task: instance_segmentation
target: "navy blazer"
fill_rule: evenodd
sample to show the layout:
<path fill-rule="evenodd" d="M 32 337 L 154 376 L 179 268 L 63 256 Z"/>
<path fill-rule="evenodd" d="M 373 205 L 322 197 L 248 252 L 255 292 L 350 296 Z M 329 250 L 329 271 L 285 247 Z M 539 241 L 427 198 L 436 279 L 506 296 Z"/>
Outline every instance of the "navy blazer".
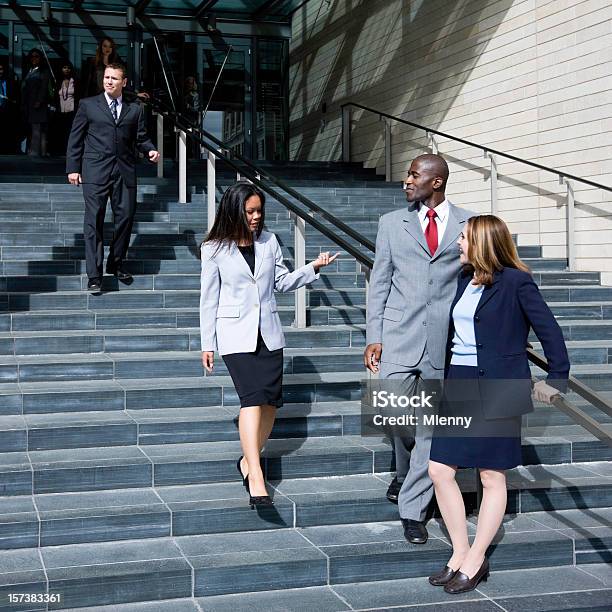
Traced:
<path fill-rule="evenodd" d="M 115 161 L 127 186 L 132 187 L 136 185 L 136 171 L 137 149 L 145 154 L 156 149 L 147 135 L 142 105 L 135 102 L 129 102 L 123 96 L 121 111 L 117 123 L 115 121 L 103 92 L 99 95 L 81 100 L 74 118 L 68 142 L 66 157 L 66 173 L 82 173 L 82 183 L 105 184 L 109 182 Z"/>
<path fill-rule="evenodd" d="M 566 391 L 570 365 L 567 351 L 561 329 L 539 291 L 530 274 L 513 268 L 505 268 L 495 273 L 492 285 L 484 287 L 474 315 L 474 324 L 477 354 L 479 388 L 485 417 L 491 419 L 516 416 L 533 411 L 531 395 L 531 375 L 526 351 L 529 332 L 531 327 L 542 345 L 549 367 L 546 383 L 562 391 Z M 452 356 L 451 350 L 454 331 L 452 311 L 472 278 L 472 274 L 462 272 L 459 277 L 456 295 L 451 306 L 446 358 L 447 372 Z M 492 381 L 513 380 L 512 384 L 502 383 Z"/>

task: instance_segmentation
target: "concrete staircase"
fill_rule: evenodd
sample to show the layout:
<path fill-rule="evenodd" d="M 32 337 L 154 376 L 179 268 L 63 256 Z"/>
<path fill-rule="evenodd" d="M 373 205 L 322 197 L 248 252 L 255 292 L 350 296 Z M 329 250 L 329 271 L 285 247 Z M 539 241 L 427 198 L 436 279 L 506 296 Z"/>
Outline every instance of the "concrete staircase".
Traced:
<path fill-rule="evenodd" d="M 416 547 L 404 541 L 396 510 L 384 497 L 393 467 L 390 445 L 382 438 L 360 437 L 359 397 L 364 342 L 365 282 L 353 258 L 341 257 L 308 292 L 309 328 L 293 329 L 293 294 L 276 296 L 289 345 L 285 352 L 285 402 L 263 460 L 275 508 L 251 511 L 234 465 L 240 453 L 236 423 L 237 394 L 220 358 L 212 375 L 204 377 L 200 361 L 198 321 L 199 279 L 198 247 L 206 221 L 205 195 L 197 188 L 189 205 L 179 205 L 170 182 L 143 179 L 128 268 L 137 276 L 130 287 L 105 277 L 104 295 L 91 296 L 85 290 L 81 192 L 68 185 L 32 181 L 0 183 L 0 609 L 21 611 L 107 606 L 109 610 L 344 610 L 459 601 L 429 586 L 423 577 L 445 564 L 450 548 L 440 522 L 430 521 L 428 545 Z M 498 585 L 545 577 L 566 590 L 595 606 L 611 601 L 610 579 L 603 564 L 612 560 L 612 451 L 560 413 L 542 405 L 524 420 L 524 466 L 509 472 L 508 519 L 490 557 Z M 564 260 L 543 260 L 539 247 L 519 247 L 567 336 L 573 374 L 608 397 L 612 396 L 612 288 L 600 286 L 598 273 L 566 272 Z M 373 240 L 380 213 L 405 205 L 402 192 L 353 165 L 310 165 L 285 171 L 303 193 Z M 292 227 L 284 207 L 268 200 L 267 227 L 279 235 L 289 265 L 292 261 Z M 512 590 L 487 592 L 488 586 L 462 599 L 487 609 L 511 608 Z M 308 229 L 307 258 L 334 247 L 331 241 Z M 460 474 L 468 507 L 475 504 L 475 476 L 470 470 Z M 51 594 L 52 601 L 10 602 L 9 593 Z M 605 421 L 602 414 L 573 397 L 588 412 Z"/>

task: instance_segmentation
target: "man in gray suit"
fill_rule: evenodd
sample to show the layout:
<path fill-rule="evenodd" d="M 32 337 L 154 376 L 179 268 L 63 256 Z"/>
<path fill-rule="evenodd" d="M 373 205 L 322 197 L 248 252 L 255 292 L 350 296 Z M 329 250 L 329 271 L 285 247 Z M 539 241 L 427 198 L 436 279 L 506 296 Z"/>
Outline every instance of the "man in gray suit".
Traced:
<path fill-rule="evenodd" d="M 475 214 L 455 207 L 445 198 L 445 190 L 449 172 L 446 161 L 438 155 L 426 154 L 413 159 L 404 183 L 408 208 L 391 212 L 381 217 L 377 235 L 375 260 L 370 280 L 367 311 L 367 346 L 364 353 L 365 366 L 373 373 L 379 372 L 379 379 L 392 379 L 418 385 L 420 380 L 443 379 L 450 306 L 455 293 L 460 265 L 456 242 L 468 218 Z M 392 437 L 396 462 L 396 475 L 386 494 L 390 501 L 397 501 L 406 539 L 411 543 L 424 544 L 428 536 L 425 524 L 426 513 L 433 494 L 433 487 L 428 475 L 428 466 L 432 429 L 419 425 L 411 436 Z"/>

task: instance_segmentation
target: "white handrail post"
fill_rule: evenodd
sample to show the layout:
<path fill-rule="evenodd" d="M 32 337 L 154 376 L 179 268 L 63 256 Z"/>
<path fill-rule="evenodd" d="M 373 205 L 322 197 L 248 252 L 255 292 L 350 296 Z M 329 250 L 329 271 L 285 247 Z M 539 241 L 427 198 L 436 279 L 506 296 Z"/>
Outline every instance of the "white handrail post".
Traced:
<path fill-rule="evenodd" d="M 494 156 L 487 151 L 485 151 L 485 157 L 488 157 L 490 161 L 490 186 L 491 208 L 491 215 L 498 215 L 499 211 L 498 198 L 498 179 L 497 164 Z"/>
<path fill-rule="evenodd" d="M 294 269 L 298 269 L 306 264 L 306 239 L 305 241 L 306 228 L 304 219 L 295 214 L 292 214 L 294 225 Z M 304 286 L 295 291 L 295 313 L 294 326 L 297 328 L 306 328 L 306 287 Z"/>
<path fill-rule="evenodd" d="M 162 113 L 155 113 L 156 117 L 156 142 L 157 150 L 160 155 L 157 165 L 157 178 L 163 178 L 164 174 L 164 118 Z"/>
<path fill-rule="evenodd" d="M 569 180 L 559 174 L 559 180 L 561 184 L 565 183 L 566 187 L 566 205 L 567 209 L 566 218 L 566 227 L 567 235 L 566 239 L 567 247 L 568 270 L 575 271 L 576 267 L 575 236 L 575 197 L 573 188 Z"/>
<path fill-rule="evenodd" d="M 427 142 L 427 146 L 432 154 L 438 154 L 439 150 L 438 149 L 438 145 L 435 139 L 433 134 L 432 134 L 428 131 L 426 131 Z"/>
<path fill-rule="evenodd" d="M 350 124 L 351 112 L 349 106 L 344 106 L 342 109 L 342 156 L 343 162 L 351 162 L 350 139 Z"/>
<path fill-rule="evenodd" d="M 361 272 L 365 275 L 365 302 L 367 306 L 368 298 L 370 281 L 370 277 L 371 269 L 367 266 L 363 264 L 360 264 L 360 268 Z"/>
<path fill-rule="evenodd" d="M 178 146 L 179 168 L 179 203 L 183 204 L 187 202 L 187 139 L 186 132 L 182 130 L 177 130 L 178 134 Z"/>
<path fill-rule="evenodd" d="M 216 188 L 216 156 L 212 151 L 208 151 L 207 160 L 207 221 L 208 231 L 210 231 L 214 223 L 216 212 L 216 204 L 215 200 Z"/>
<path fill-rule="evenodd" d="M 392 160 L 391 137 L 391 121 L 385 117 L 384 121 L 385 125 L 385 135 L 384 139 L 385 153 L 385 178 L 386 182 L 392 182 Z"/>

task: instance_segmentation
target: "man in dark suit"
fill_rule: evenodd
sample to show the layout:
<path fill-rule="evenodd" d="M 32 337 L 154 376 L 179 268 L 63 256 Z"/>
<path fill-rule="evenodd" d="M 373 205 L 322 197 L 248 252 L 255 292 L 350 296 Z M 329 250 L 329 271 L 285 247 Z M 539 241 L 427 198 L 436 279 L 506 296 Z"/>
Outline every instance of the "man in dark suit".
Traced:
<path fill-rule="evenodd" d="M 104 93 L 81 100 L 74 119 L 68 143 L 66 169 L 70 183 L 76 185 L 82 184 L 85 203 L 84 234 L 86 254 L 86 268 L 89 279 L 88 288 L 94 294 L 101 290 L 103 263 L 103 226 L 107 200 L 110 196 L 114 219 L 114 234 L 107 261 L 106 272 L 113 275 L 123 282 L 130 282 L 132 277 L 123 266 L 129 243 L 136 206 L 136 149 L 147 154 L 150 161 L 157 162 L 160 156 L 153 144 L 147 137 L 142 107 L 137 103 L 127 101 L 122 94 L 127 81 L 125 67 L 120 64 L 111 64 L 106 67 L 104 75 Z"/>

